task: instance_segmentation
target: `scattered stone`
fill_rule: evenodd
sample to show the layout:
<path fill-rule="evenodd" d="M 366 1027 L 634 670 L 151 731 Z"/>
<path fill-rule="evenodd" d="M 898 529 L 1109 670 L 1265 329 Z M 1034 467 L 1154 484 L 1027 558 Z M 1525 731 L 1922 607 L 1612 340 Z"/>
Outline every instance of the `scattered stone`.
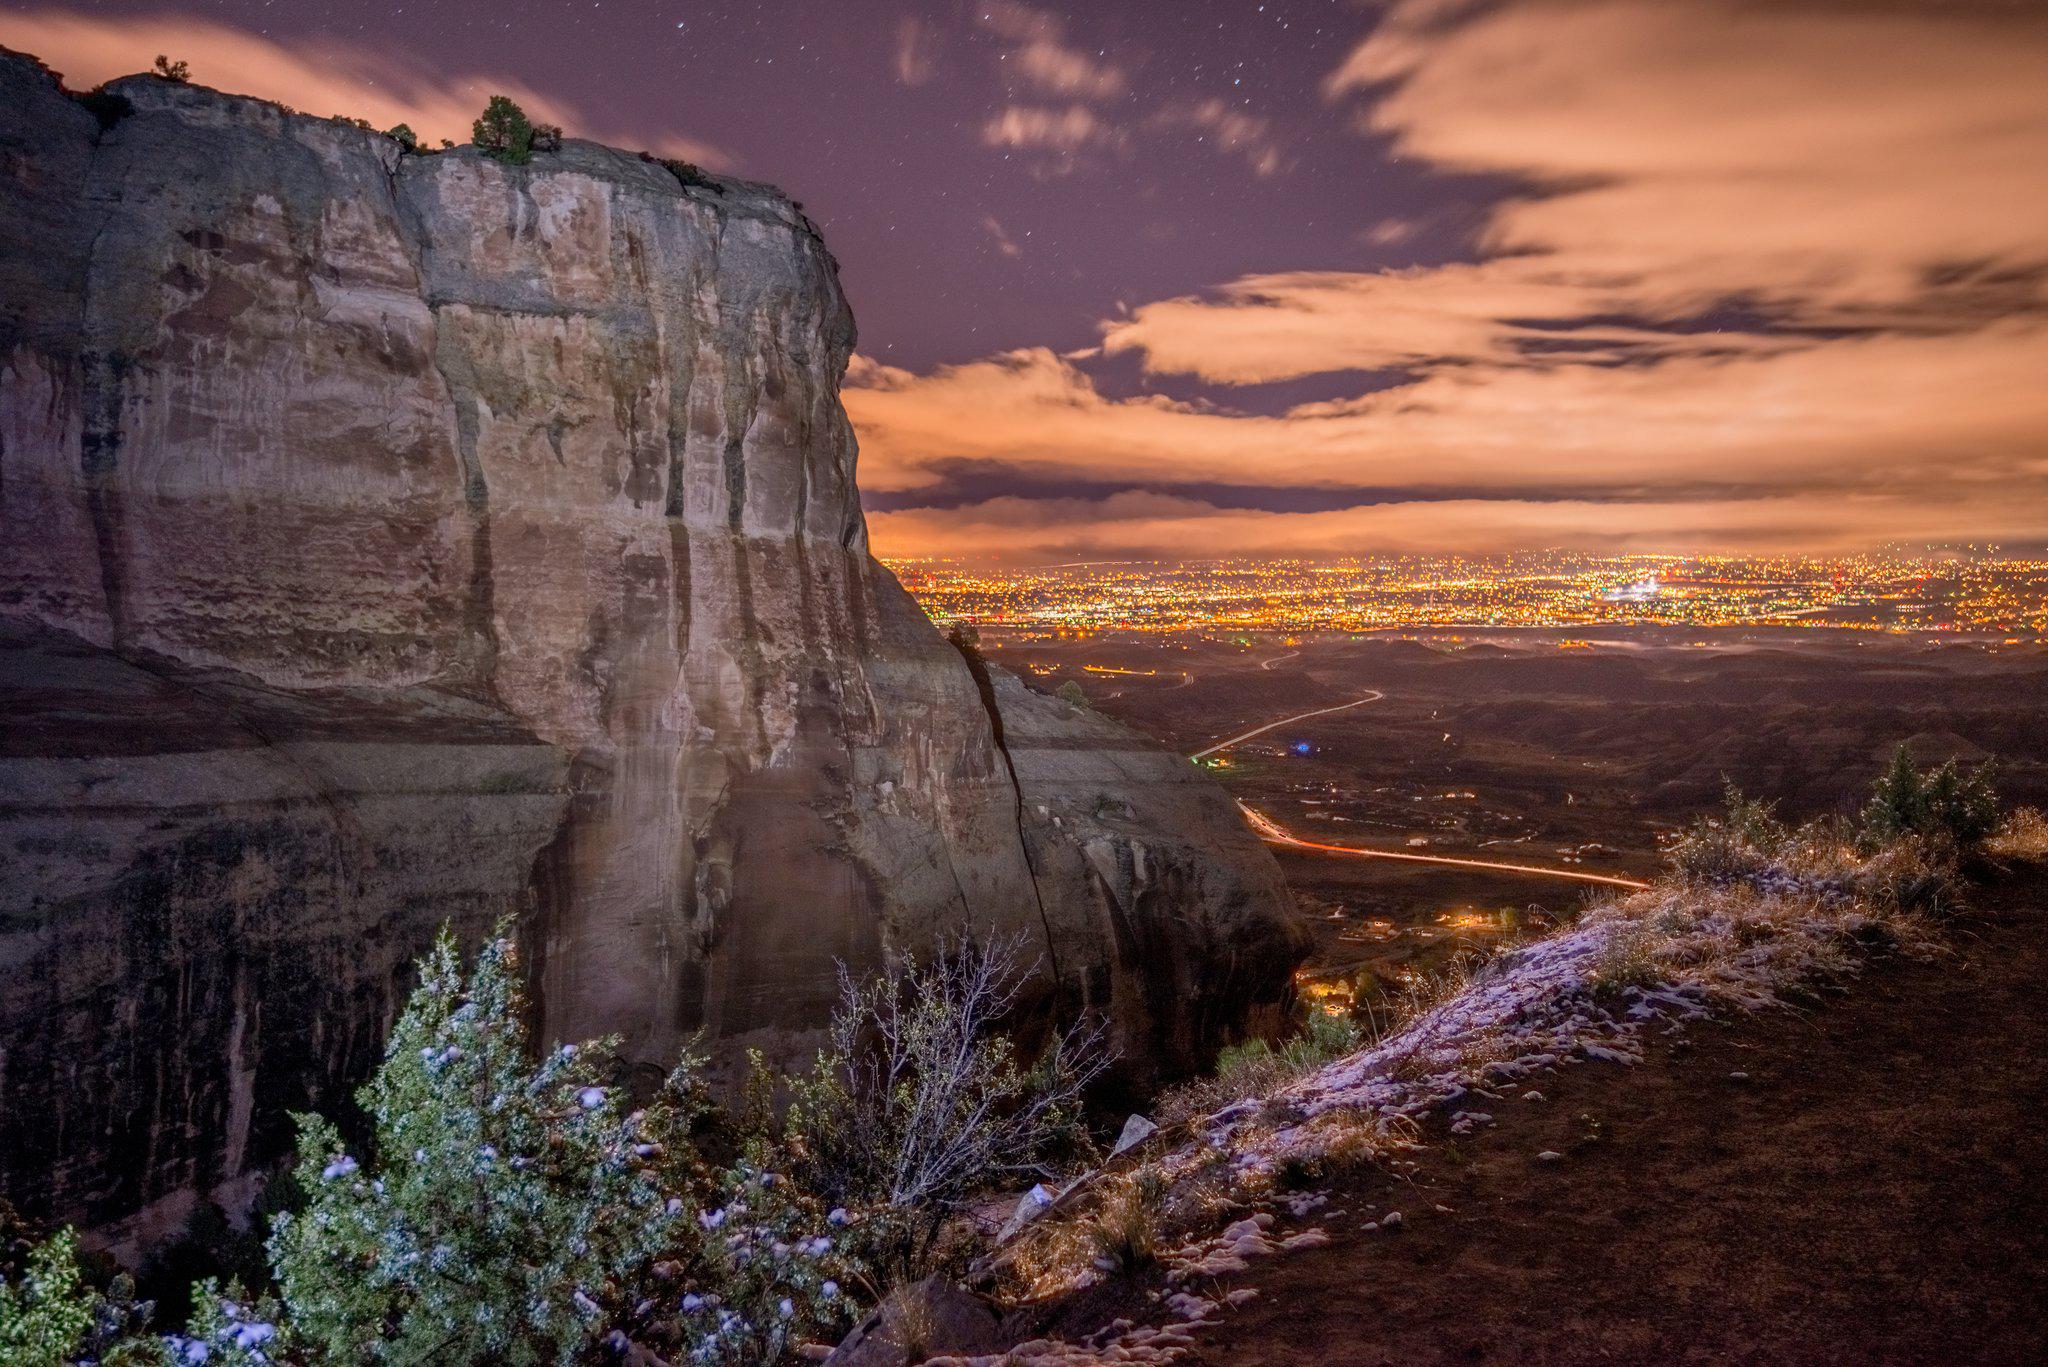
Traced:
<path fill-rule="evenodd" d="M 1553 1150 L 1543 1150 L 1536 1155 L 1538 1161 L 1547 1163 L 1559 1161 L 1563 1156 L 1560 1152 Z"/>
<path fill-rule="evenodd" d="M 1147 1117 L 1137 1114 L 1129 1116 L 1112 1150 L 1112 1157 L 1118 1156 L 1142 1143 L 1157 1131 L 1158 1126 Z"/>
<path fill-rule="evenodd" d="M 1015 1209 L 999 1233 L 997 1243 L 1004 1243 L 1025 1226 L 1035 1220 L 1054 1204 L 1057 1195 L 1043 1184 L 1036 1184 L 1021 1197 Z"/>
<path fill-rule="evenodd" d="M 1541 1091 L 1533 1089 L 1523 1094 L 1522 1099 L 1527 1102 L 1541 1102 L 1545 1100 L 1545 1096 Z"/>

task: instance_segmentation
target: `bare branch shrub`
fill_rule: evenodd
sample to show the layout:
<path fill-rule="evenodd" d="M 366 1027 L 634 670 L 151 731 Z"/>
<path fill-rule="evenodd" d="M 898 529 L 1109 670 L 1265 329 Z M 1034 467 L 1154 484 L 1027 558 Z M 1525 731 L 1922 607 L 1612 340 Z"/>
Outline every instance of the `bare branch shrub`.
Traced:
<path fill-rule="evenodd" d="M 798 1080 L 785 1122 L 786 1136 L 809 1185 L 827 1201 L 866 1208 L 878 1262 L 909 1276 L 923 1268 L 945 1223 L 981 1194 L 1045 1174 L 1045 1159 L 1062 1141 L 1078 1136 L 1082 1095 L 1109 1063 L 1100 1025 L 1082 1020 L 1057 1036 L 1034 1063 L 1024 1065 L 1006 1031 L 1028 974 L 1017 938 L 978 943 L 964 934 L 923 964 L 906 956 L 864 983 L 841 970 L 841 1000 L 831 1023 L 830 1043 L 809 1078 Z"/>

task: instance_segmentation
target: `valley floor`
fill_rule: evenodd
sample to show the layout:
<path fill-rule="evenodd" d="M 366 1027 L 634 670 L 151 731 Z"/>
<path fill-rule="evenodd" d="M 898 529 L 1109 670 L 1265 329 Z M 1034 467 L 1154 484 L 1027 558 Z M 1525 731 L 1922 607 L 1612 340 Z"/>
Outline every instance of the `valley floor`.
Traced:
<path fill-rule="evenodd" d="M 1331 1196 L 1330 1244 L 1259 1263 L 1230 1283 L 1259 1293 L 1198 1335 L 1188 1361 L 1223 1367 L 1437 1363 L 2030 1363 L 2048 1360 L 2048 875 L 2035 872 L 1978 889 L 1979 910 L 1952 925 L 1948 952 L 1934 962 L 1881 961 L 1819 1007 L 1693 1027 L 1679 1047 L 1659 1046 L 1643 1067 L 1579 1066 L 1532 1082 L 1548 1099 L 1492 1105 L 1498 1123 L 1471 1137 L 1431 1143 L 1410 1183 L 1370 1174 Z M 1404 1212 L 1399 1233 L 1365 1232 L 1362 1225 L 1394 1208 Z"/>

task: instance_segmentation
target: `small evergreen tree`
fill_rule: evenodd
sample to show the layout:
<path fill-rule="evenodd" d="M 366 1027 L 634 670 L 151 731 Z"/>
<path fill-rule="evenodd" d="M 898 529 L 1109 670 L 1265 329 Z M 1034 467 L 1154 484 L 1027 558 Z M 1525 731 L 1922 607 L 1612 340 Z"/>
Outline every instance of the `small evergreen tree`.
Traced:
<path fill-rule="evenodd" d="M 605 1083 L 611 1045 L 563 1046 L 532 1062 L 513 947 L 501 937 L 485 948 L 465 983 L 453 939 L 445 932 L 421 965 L 421 982 L 393 1033 L 384 1065 L 358 1096 L 375 1125 L 374 1144 L 361 1160 L 345 1152 L 336 1129 L 321 1117 L 301 1114 L 298 1179 L 309 1197 L 303 1212 L 278 1215 L 270 1244 L 293 1335 L 326 1360 L 345 1363 L 568 1364 L 589 1347 L 642 1268 L 666 1245 L 685 1210 L 658 1179 L 663 1115 L 622 1114 L 618 1093 Z M 679 1068 L 662 1110 L 678 1105 L 684 1082 Z"/>
<path fill-rule="evenodd" d="M 487 155 L 507 164 L 524 165 L 530 161 L 534 143 L 534 126 L 520 106 L 506 96 L 494 95 L 489 100 L 485 111 L 473 124 L 472 134 L 475 145 Z"/>
<path fill-rule="evenodd" d="M 160 54 L 155 59 L 153 70 L 154 74 L 163 79 L 178 83 L 187 83 L 190 78 L 189 64 L 182 60 L 172 61 L 166 55 Z"/>
<path fill-rule="evenodd" d="M 554 152 L 560 150 L 563 136 L 562 129 L 557 125 L 542 123 L 533 125 L 531 148 L 535 151 Z"/>
<path fill-rule="evenodd" d="M 1881 846 L 1907 837 L 1920 831 L 1926 823 L 1927 808 L 1920 775 L 1907 746 L 1903 743 L 1896 749 L 1886 772 L 1879 778 L 1863 811 L 1864 836 L 1867 843 Z"/>
<path fill-rule="evenodd" d="M 1863 842 L 1877 849 L 1907 838 L 1932 841 L 1960 852 L 1974 849 L 1996 829 L 1999 817 L 1992 766 L 1986 763 L 1965 774 L 1953 758 L 1926 775 L 1915 766 L 1908 747 L 1901 743 L 1863 811 Z"/>
<path fill-rule="evenodd" d="M 1999 807 L 1993 783 L 1994 766 L 1987 762 L 1965 774 L 1952 757 L 1937 769 L 1929 779 L 1924 789 L 1929 820 L 1934 830 L 1960 850 L 1972 850 L 1992 834 L 1999 824 Z"/>
<path fill-rule="evenodd" d="M 406 152 L 416 151 L 418 147 L 418 138 L 414 131 L 406 123 L 400 123 L 387 131 L 386 135 L 399 143 Z"/>
<path fill-rule="evenodd" d="M 1055 696 L 1077 708 L 1088 709 L 1091 705 L 1085 692 L 1077 681 L 1068 680 L 1061 683 L 1055 691 Z"/>

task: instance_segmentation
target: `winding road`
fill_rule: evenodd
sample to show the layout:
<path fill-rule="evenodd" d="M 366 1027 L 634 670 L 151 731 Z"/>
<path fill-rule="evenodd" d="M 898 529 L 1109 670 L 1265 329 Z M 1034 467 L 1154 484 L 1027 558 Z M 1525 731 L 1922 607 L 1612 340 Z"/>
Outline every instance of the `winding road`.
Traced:
<path fill-rule="evenodd" d="M 1552 878 L 1637 890 L 1650 886 L 1646 882 L 1619 876 L 1561 867 L 1375 849 L 1367 847 L 1326 843 L 1304 839 L 1285 829 L 1268 816 L 1240 800 L 1236 804 L 1254 831 L 1267 843 L 1344 856 L 1477 869 Z M 1189 759 L 1197 761 L 1265 733 L 1296 722 L 1340 712 L 1384 698 L 1382 690 L 1370 690 L 1364 696 L 1342 704 L 1299 713 L 1258 726 L 1190 754 Z"/>
<path fill-rule="evenodd" d="M 1379 690 L 1369 690 L 1367 695 L 1343 704 L 1305 712 L 1282 718 L 1231 737 L 1189 755 L 1190 760 L 1199 760 L 1267 732 L 1300 720 L 1344 711 L 1363 704 L 1380 700 L 1386 695 Z"/>

